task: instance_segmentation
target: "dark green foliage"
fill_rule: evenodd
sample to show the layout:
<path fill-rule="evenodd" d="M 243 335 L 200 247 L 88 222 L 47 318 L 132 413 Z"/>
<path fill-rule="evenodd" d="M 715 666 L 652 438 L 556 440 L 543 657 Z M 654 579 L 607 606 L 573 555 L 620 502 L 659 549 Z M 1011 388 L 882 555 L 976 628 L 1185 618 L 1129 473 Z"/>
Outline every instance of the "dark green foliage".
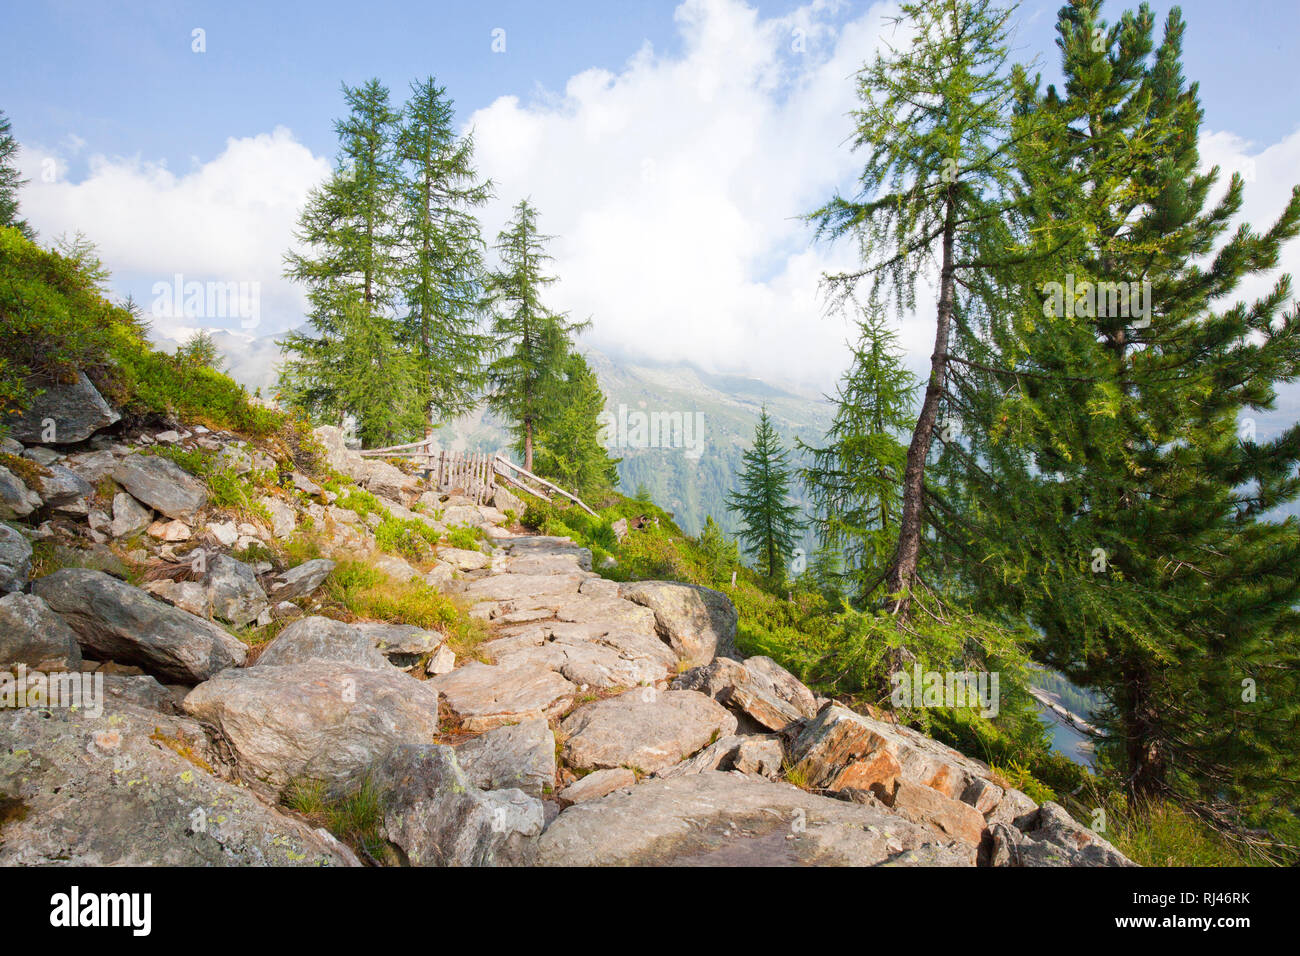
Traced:
<path fill-rule="evenodd" d="M 535 469 L 538 474 L 581 496 L 602 494 L 612 490 L 617 482 L 617 460 L 609 458 L 603 443 L 600 416 L 605 404 L 605 398 L 594 373 L 581 353 L 571 352 L 565 360 L 561 376 L 549 384 L 556 392 L 543 404 L 548 411 L 538 425 L 535 436 Z"/>
<path fill-rule="evenodd" d="M 763 408 L 755 433 L 753 445 L 744 455 L 744 467 L 737 479 L 739 487 L 728 497 L 728 507 L 736 513 L 742 524 L 740 539 L 757 562 L 761 574 L 774 583 L 782 583 L 803 525 L 798 508 L 788 502 L 792 472 L 788 459 L 788 451 L 781 446 L 767 411 Z"/>
<path fill-rule="evenodd" d="M 11 130 L 11 122 L 1 109 L 0 112 L 0 227 L 12 227 L 18 229 L 27 239 L 35 239 L 34 231 L 27 222 L 19 217 L 18 189 L 27 182 L 21 178 L 14 162 L 19 146 Z"/>
<path fill-rule="evenodd" d="M 823 555 L 818 574 L 834 579 L 851 594 L 857 606 L 864 606 L 883 580 L 896 548 L 902 501 L 902 480 L 907 450 L 897 436 L 910 432 L 913 424 L 910 414 L 916 379 L 901 365 L 894 335 L 877 309 L 868 311 L 859 322 L 859 341 L 853 348 L 853 362 L 841 381 L 834 399 L 837 408 L 823 448 L 799 443 L 812 462 L 799 472 L 815 508 L 814 525 L 823 549 L 839 557 L 838 567 L 831 571 L 829 555 Z"/>

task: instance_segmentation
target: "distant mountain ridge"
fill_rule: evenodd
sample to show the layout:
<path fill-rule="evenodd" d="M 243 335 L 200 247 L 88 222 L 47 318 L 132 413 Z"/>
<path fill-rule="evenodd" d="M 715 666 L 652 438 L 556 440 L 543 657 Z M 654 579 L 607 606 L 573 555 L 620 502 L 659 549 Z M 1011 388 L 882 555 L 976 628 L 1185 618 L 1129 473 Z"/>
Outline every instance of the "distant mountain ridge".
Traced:
<path fill-rule="evenodd" d="M 833 407 L 825 398 L 796 393 L 795 388 L 744 376 L 707 372 L 690 363 L 666 363 L 612 355 L 589 347 L 583 349 L 606 395 L 606 409 L 612 426 L 610 454 L 622 459 L 618 467 L 621 490 L 630 495 L 644 485 L 654 501 L 673 513 L 685 532 L 697 534 L 710 514 L 732 535 L 737 529 L 724 504 L 753 436 L 761 407 L 766 406 L 780 437 L 797 464 L 794 438 L 820 444 L 830 424 Z M 255 337 L 223 330 L 208 330 L 227 364 L 226 372 L 239 383 L 268 397 L 273 395 L 281 353 L 274 337 Z M 487 452 L 507 449 L 511 442 L 503 424 L 482 408 L 442 426 L 437 435 L 440 446 L 450 449 Z M 185 337 L 155 337 L 160 346 L 173 351 Z M 803 489 L 795 483 L 792 498 L 806 508 Z M 811 553 L 812 536 L 805 536 L 804 551 Z M 636 427 L 652 421 L 662 428 Z"/>

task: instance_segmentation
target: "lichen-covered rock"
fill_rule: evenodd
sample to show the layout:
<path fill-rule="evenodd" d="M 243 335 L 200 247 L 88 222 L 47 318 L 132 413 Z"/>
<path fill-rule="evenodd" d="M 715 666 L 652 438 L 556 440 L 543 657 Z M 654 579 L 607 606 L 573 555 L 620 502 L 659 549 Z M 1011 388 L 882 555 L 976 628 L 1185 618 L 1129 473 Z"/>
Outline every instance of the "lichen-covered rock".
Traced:
<path fill-rule="evenodd" d="M 1095 832 L 1078 823 L 1058 804 L 1047 801 L 1031 816 L 1022 821 L 1025 829 L 999 822 L 990 827 L 991 841 L 990 864 L 996 866 L 1087 867 L 1136 865 Z"/>
<path fill-rule="evenodd" d="M 127 537 L 144 530 L 152 523 L 152 512 L 126 493 L 119 493 L 114 496 L 112 510 L 112 521 L 109 532 L 112 537 L 117 538 Z"/>
<path fill-rule="evenodd" d="M 41 507 L 44 502 L 35 490 L 29 488 L 22 480 L 6 467 L 0 465 L 0 519 L 13 519 L 24 518 Z"/>
<path fill-rule="evenodd" d="M 350 624 L 319 616 L 310 616 L 294 621 L 269 644 L 255 662 L 256 667 L 304 664 L 313 661 L 329 661 L 372 670 L 388 670 L 392 667 L 367 634 Z"/>
<path fill-rule="evenodd" d="M 562 712 L 572 704 L 578 687 L 545 665 L 531 664 L 510 667 L 484 664 L 474 661 L 443 675 L 430 679 L 426 684 L 445 698 L 450 709 L 466 731 L 481 732 L 506 724 L 534 718 L 549 718 Z"/>
<path fill-rule="evenodd" d="M 258 801 L 250 792 L 225 782 L 210 773 L 202 727 L 192 721 L 110 699 L 103 716 L 96 718 L 65 709 L 0 711 L 0 792 L 14 801 L 0 841 L 0 866 L 31 865 L 109 866 L 171 865 L 176 866 L 280 866 L 359 865 L 354 855 L 336 839 Z"/>
<path fill-rule="evenodd" d="M 185 611 L 157 601 L 143 591 L 99 571 L 84 569 L 64 569 L 37 580 L 32 588 L 76 633 L 85 657 L 136 664 L 162 678 L 188 684 L 203 681 L 225 668 L 242 665 L 248 652 L 245 645 L 222 628 Z"/>
<path fill-rule="evenodd" d="M 327 559 L 313 559 L 296 566 L 273 577 L 269 592 L 269 598 L 275 602 L 289 601 L 309 595 L 320 586 L 336 566 L 335 562 Z"/>
<path fill-rule="evenodd" d="M 208 561 L 203 581 L 214 616 L 240 627 L 255 621 L 268 607 L 268 599 L 252 568 L 234 558 L 224 554 L 217 554 Z"/>
<path fill-rule="evenodd" d="M 430 743 L 439 732 L 437 696 L 427 685 L 389 667 L 385 670 L 367 669 L 329 661 L 311 662 L 226 670 L 192 690 L 183 703 L 185 712 L 216 727 L 230 743 L 243 776 L 278 795 L 293 779 L 304 778 L 319 781 L 333 794 L 357 782 L 371 764 L 396 745 Z"/>
<path fill-rule="evenodd" d="M 597 799 L 615 791 L 633 786 L 637 783 L 635 773 L 628 768 L 610 768 L 592 772 L 574 782 L 558 795 L 558 803 L 563 808 L 579 803 Z"/>

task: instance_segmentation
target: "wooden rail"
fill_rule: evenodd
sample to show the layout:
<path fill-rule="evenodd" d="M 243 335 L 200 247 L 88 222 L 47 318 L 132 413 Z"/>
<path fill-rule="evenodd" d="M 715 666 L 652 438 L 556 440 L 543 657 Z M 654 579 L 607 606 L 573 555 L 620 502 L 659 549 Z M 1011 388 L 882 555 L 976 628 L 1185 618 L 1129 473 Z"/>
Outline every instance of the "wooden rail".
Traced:
<path fill-rule="evenodd" d="M 500 479 L 535 496 L 550 500 L 552 492 L 572 501 L 595 517 L 595 512 L 577 497 L 554 484 L 513 463 L 502 454 L 468 453 L 433 449 L 432 438 L 415 442 L 361 451 L 361 456 L 375 458 L 399 458 L 413 461 L 422 466 L 430 489 L 438 492 L 463 494 L 482 505 L 490 500 Z"/>

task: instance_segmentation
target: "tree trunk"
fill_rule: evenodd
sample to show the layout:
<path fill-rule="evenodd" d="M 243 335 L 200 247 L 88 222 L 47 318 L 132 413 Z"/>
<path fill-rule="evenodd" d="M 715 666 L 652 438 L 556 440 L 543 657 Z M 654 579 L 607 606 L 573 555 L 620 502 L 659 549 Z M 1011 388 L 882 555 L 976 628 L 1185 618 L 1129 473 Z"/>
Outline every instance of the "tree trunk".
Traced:
<path fill-rule="evenodd" d="M 895 613 L 906 615 L 910 606 L 910 590 L 913 585 L 918 564 L 923 528 L 922 515 L 925 466 L 935 427 L 938 404 L 945 385 L 950 328 L 954 307 L 955 285 L 954 251 L 956 207 L 950 193 L 948 200 L 942 242 L 942 259 L 935 345 L 931 360 L 931 372 L 906 459 L 898 543 L 890 573 L 887 580 L 890 592 L 904 592 L 894 609 Z"/>
<path fill-rule="evenodd" d="M 533 472 L 533 424 L 531 419 L 525 421 L 525 428 L 524 469 L 529 472 Z"/>
<path fill-rule="evenodd" d="M 1123 681 L 1124 693 L 1121 711 L 1124 731 L 1128 773 L 1127 788 L 1130 795 L 1139 798 L 1150 798 L 1165 792 L 1166 763 L 1159 739 L 1158 715 L 1149 700 L 1149 678 L 1142 665 L 1129 663 L 1125 668 Z"/>

